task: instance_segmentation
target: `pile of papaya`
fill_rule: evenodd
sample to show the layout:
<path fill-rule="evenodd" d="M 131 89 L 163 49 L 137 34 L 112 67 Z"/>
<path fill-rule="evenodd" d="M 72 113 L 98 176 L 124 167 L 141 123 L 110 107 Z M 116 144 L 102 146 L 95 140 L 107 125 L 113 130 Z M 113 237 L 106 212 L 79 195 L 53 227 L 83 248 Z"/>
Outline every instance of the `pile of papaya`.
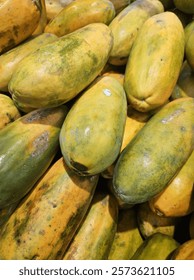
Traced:
<path fill-rule="evenodd" d="M 194 1 L 190 0 L 67 0 L 0 0 L 0 212 L 0 260 L 194 260 Z"/>

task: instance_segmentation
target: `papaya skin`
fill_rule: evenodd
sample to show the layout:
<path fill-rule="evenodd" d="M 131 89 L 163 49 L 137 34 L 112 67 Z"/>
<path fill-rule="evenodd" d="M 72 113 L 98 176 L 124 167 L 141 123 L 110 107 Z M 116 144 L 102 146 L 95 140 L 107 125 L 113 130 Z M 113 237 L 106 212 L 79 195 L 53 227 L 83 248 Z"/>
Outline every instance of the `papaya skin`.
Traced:
<path fill-rule="evenodd" d="M 98 176 L 88 177 L 83 178 L 78 176 L 67 167 L 63 159 L 59 158 L 47 171 L 31 192 L 20 204 L 6 223 L 5 223 L 0 235 L 0 259 L 9 260 L 51 260 L 61 259 L 68 245 L 85 214 L 89 206 L 95 190 L 96 185 L 98 181 Z"/>
<path fill-rule="evenodd" d="M 100 73 L 107 62 L 113 39 L 110 30 L 107 25 L 100 23 L 94 23 L 88 25 L 58 39 L 57 41 L 42 47 L 30 54 L 22 60 L 13 74 L 8 86 L 10 92 L 14 101 L 23 106 L 36 108 L 45 107 L 56 107 L 72 99 L 94 80 Z"/>
<path fill-rule="evenodd" d="M 0 56 L 0 90 L 6 92 L 8 92 L 8 84 L 10 80 L 13 73 L 17 67 L 18 63 L 26 56 L 40 47 L 47 44 L 55 41 L 58 37 L 53 34 L 44 33 L 38 36 L 32 36 L 25 41 Z"/>
<path fill-rule="evenodd" d="M 0 129 L 4 128 L 7 125 L 14 121 L 20 117 L 21 117 L 21 114 L 18 109 L 13 102 L 13 101 L 9 96 L 0 93 Z"/>
<path fill-rule="evenodd" d="M 188 63 L 193 71 L 194 71 L 194 48 L 193 50 L 194 42 L 194 30 L 193 30 L 190 35 L 186 43 L 185 50 L 185 55 Z"/>
<path fill-rule="evenodd" d="M 47 25 L 44 32 L 52 33 L 60 37 L 70 33 L 78 29 L 87 25 L 87 24 L 100 22 L 105 24 L 109 24 L 114 17 L 115 13 L 114 5 L 108 0 L 83 0 L 81 1 L 76 1 L 71 3 L 62 9 L 60 13 L 55 16 Z M 83 16 L 84 13 L 84 18 Z"/>
<path fill-rule="evenodd" d="M 163 191 L 155 197 L 150 200 L 149 203 L 152 210 L 157 214 L 161 216 L 168 217 L 179 217 L 187 215 L 194 211 L 194 194 L 193 192 L 194 176 L 193 172 L 194 168 L 194 151 L 192 153 L 186 162 L 178 173 Z"/>
<path fill-rule="evenodd" d="M 187 14 L 193 14 L 194 12 L 194 4 L 193 0 L 173 0 L 175 7 L 176 7 L 181 11 L 186 13 Z"/>
<path fill-rule="evenodd" d="M 109 63 L 116 65 L 124 65 L 126 64 L 133 44 L 139 31 L 146 20 L 153 15 L 159 13 L 164 12 L 163 4 L 159 1 L 141 0 L 137 0 L 129 5 L 124 9 L 113 19 L 109 25 L 113 35 L 114 41 L 112 49 L 110 55 L 109 59 Z"/>
<path fill-rule="evenodd" d="M 171 12 L 165 12 L 153 16 L 146 21 L 143 25 L 137 36 L 130 54 L 130 58 L 126 66 L 124 85 L 128 100 L 135 109 L 141 111 L 150 111 L 163 105 L 169 98 L 176 84 L 181 68 L 183 62 L 185 42 L 183 26 L 177 16 Z"/>
<path fill-rule="evenodd" d="M 59 138 L 60 129 L 67 113 L 67 109 L 65 105 L 57 108 L 41 109 L 35 110 L 21 117 L 0 130 L 0 141 L 5 144 L 0 146 L 0 175 L 1 179 L 0 190 L 0 208 L 3 208 L 22 199 L 31 189 L 33 186 L 48 168 L 57 152 L 59 147 L 58 136 Z"/>
<path fill-rule="evenodd" d="M 171 258 L 173 260 L 194 260 L 194 239 L 189 239 L 191 240 L 188 240 L 183 243 L 179 246 L 178 247 L 173 254 Z"/>
<path fill-rule="evenodd" d="M 41 13 L 39 0 L 34 1 L 28 0 L 5 0 L 1 1 L 0 10 L 1 26 L 0 24 L 0 54 L 4 53 L 17 45 L 21 42 L 28 38 L 34 31 L 38 25 L 40 19 Z"/>
<path fill-rule="evenodd" d="M 180 98 L 170 102 L 161 108 L 144 126 L 122 152 L 118 159 L 114 170 L 113 181 L 113 192 L 118 199 L 126 203 L 132 204 L 141 203 L 149 200 L 161 192 L 179 171 L 185 163 L 193 151 L 194 145 L 194 135 L 193 131 L 194 127 L 194 118 L 193 114 L 194 104 L 194 99 L 189 97 L 184 98 Z M 156 133 L 152 134 L 153 130 Z"/>

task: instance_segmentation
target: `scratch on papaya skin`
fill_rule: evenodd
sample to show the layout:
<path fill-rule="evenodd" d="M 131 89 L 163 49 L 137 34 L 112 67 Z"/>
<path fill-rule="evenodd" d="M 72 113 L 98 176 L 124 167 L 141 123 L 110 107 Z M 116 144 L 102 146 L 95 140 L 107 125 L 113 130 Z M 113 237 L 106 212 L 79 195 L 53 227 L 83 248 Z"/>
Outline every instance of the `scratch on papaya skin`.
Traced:
<path fill-rule="evenodd" d="M 185 112 L 185 109 L 181 108 L 177 110 L 171 114 L 169 116 L 162 119 L 161 122 L 165 124 L 171 121 L 176 117 Z"/>

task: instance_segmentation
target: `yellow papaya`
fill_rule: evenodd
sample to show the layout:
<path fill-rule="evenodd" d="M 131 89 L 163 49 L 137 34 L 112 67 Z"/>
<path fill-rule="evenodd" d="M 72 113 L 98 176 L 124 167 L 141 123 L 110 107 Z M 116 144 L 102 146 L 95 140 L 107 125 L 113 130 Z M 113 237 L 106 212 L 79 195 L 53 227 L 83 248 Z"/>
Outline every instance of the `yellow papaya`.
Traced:
<path fill-rule="evenodd" d="M 194 239 L 191 239 L 186 241 L 177 248 L 176 249 L 173 254 L 171 258 L 173 260 L 194 260 Z"/>
<path fill-rule="evenodd" d="M 194 108 L 194 99 L 190 97 L 175 99 L 162 107 L 156 114 L 151 117 L 121 153 L 116 163 L 113 176 L 113 192 L 117 198 L 125 203 L 134 204 L 146 202 L 161 192 L 179 171 L 188 159 L 193 151 L 194 145 L 194 136 L 193 132 L 194 118 L 193 112 Z"/>
<path fill-rule="evenodd" d="M 21 115 L 18 109 L 14 104 L 12 99 L 7 95 L 3 94 L 0 93 L 0 129 L 4 128 L 5 126 L 14 121 L 20 117 L 21 117 Z"/>
<path fill-rule="evenodd" d="M 45 0 L 40 0 L 39 5 L 40 10 L 41 12 L 40 19 L 38 25 L 32 35 L 39 35 L 43 33 L 45 28 L 47 24 L 47 14 Z"/>
<path fill-rule="evenodd" d="M 163 12 L 164 10 L 163 6 L 159 0 L 151 1 L 153 0 L 136 0 L 121 11 L 111 22 L 109 26 L 113 35 L 114 40 L 112 49 L 110 55 L 109 59 L 109 63 L 116 65 L 121 65 L 126 64 L 129 55 L 133 44 L 135 40 L 137 35 L 143 24 L 148 18 L 155 14 Z"/>
<path fill-rule="evenodd" d="M 143 111 L 148 111 L 161 106 L 168 100 L 177 81 L 183 61 L 185 43 L 183 26 L 177 16 L 171 12 L 164 12 L 153 16 L 146 20 L 138 33 L 132 49 L 126 67 L 124 82 L 124 87 L 129 101 L 136 110 Z"/>
<path fill-rule="evenodd" d="M 32 191 L 20 204 L 9 219 L 4 225 L 0 235 L 0 259 L 9 260 L 44 260 L 53 259 L 51 260 L 61 259 L 68 245 L 73 237 L 91 202 L 98 180 L 98 176 L 87 177 L 81 178 L 69 169 L 61 157 L 48 170 L 35 186 Z"/>
<path fill-rule="evenodd" d="M 38 36 L 31 36 L 27 41 L 23 42 L 17 46 L 6 52 L 0 56 L 0 90 L 3 91 L 7 92 L 8 90 L 8 84 L 10 80 L 13 73 L 17 67 L 18 63 L 26 56 L 37 49 L 43 45 L 56 41 L 57 37 L 53 34 L 44 33 Z"/>
<path fill-rule="evenodd" d="M 38 25 L 41 15 L 40 0 L 35 1 L 27 0 L 1 0 L 0 9 L 0 16 L 1 20 L 0 29 L 0 54 L 14 47 L 29 37 L 35 30 Z"/>
<path fill-rule="evenodd" d="M 73 238 L 72 241 L 63 258 L 65 260 L 107 260 L 109 252 L 116 232 L 118 215 L 118 207 L 117 202 L 111 194 L 107 193 L 100 188 L 100 190 L 97 189 L 94 195 L 93 199 L 84 219 Z"/>
<path fill-rule="evenodd" d="M 79 93 L 97 77 L 104 67 L 108 59 L 113 40 L 110 29 L 104 23 L 92 23 L 58 39 L 57 41 L 41 47 L 37 50 L 26 57 L 22 60 L 13 74 L 8 86 L 10 92 L 11 92 L 13 100 L 24 106 L 35 108 L 46 107 L 53 107 L 64 103 L 75 97 Z"/>
<path fill-rule="evenodd" d="M 45 0 L 46 9 L 47 17 L 47 22 L 48 22 L 52 19 L 65 7 L 76 0 Z"/>
<path fill-rule="evenodd" d="M 168 217 L 178 217 L 185 216 L 191 213 L 194 209 L 194 194 L 193 190 L 194 180 L 194 176 L 193 172 L 194 168 L 194 152 L 192 152 L 190 156 L 186 162 L 180 170 L 163 191 L 149 201 L 150 206 L 152 210 L 156 213 L 161 216 Z"/>
<path fill-rule="evenodd" d="M 127 113 L 127 107 L 126 96 L 123 87 L 116 79 L 109 76 L 100 77 L 100 78 L 85 91 L 82 94 L 73 105 L 70 109 L 61 129 L 60 136 L 60 145 L 63 156 L 68 166 L 81 175 L 88 175 L 100 173 L 113 163 L 116 159 L 120 151 Z"/>
<path fill-rule="evenodd" d="M 45 32 L 54 34 L 60 37 L 70 33 L 74 31 L 91 23 L 95 23 L 100 22 L 105 24 L 109 24 L 115 16 L 115 12 L 114 5 L 108 0 L 84 0 L 80 1 L 75 1 L 71 3 L 65 7 L 49 22 L 45 28 Z"/>

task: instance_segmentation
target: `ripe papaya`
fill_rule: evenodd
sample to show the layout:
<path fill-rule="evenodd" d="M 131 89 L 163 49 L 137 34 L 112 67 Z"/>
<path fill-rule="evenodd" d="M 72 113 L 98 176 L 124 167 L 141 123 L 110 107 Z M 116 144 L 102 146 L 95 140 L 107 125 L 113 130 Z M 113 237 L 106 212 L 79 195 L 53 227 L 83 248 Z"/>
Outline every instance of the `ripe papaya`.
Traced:
<path fill-rule="evenodd" d="M 75 1 L 76 0 L 45 0 L 46 9 L 47 17 L 47 22 L 48 22 L 52 19 L 65 7 L 71 3 Z"/>
<path fill-rule="evenodd" d="M 3 91 L 7 92 L 8 90 L 8 84 L 10 80 L 13 73 L 17 67 L 18 63 L 26 56 L 40 47 L 47 44 L 57 40 L 57 36 L 53 34 L 44 33 L 38 36 L 31 36 L 29 39 L 1 55 L 0 58 L 0 90 Z"/>
<path fill-rule="evenodd" d="M 126 67 L 124 83 L 124 87 L 129 101 L 136 110 L 143 111 L 149 111 L 161 106 L 168 100 L 177 81 L 183 62 L 185 42 L 184 31 L 182 24 L 176 15 L 171 12 L 164 12 L 153 16 L 146 20 L 141 28 L 133 45 Z"/>
<path fill-rule="evenodd" d="M 163 191 L 149 201 L 150 206 L 152 210 L 159 215 L 165 217 L 178 217 L 185 216 L 191 213 L 194 209 L 194 194 L 193 190 L 194 180 L 194 174 L 193 170 L 194 164 L 194 152 L 192 152 L 190 156 L 186 162 L 175 177 L 171 181 L 166 187 Z"/>
<path fill-rule="evenodd" d="M 121 65 L 126 64 L 129 55 L 133 44 L 139 31 L 146 20 L 153 15 L 158 13 L 165 12 L 162 3 L 158 0 L 154 1 L 150 0 L 137 0 L 130 4 L 125 8 L 113 19 L 109 25 L 114 38 L 113 45 L 110 55 L 109 59 L 109 63 L 116 65 Z"/>
<path fill-rule="evenodd" d="M 100 189 L 97 188 L 90 206 L 86 214 L 84 219 L 73 238 L 72 241 L 63 258 L 65 260 L 107 260 L 109 252 L 116 232 L 118 216 L 118 205 L 113 195 L 110 194 L 100 188 Z"/>
<path fill-rule="evenodd" d="M 4 225 L 0 235 L 0 259 L 9 260 L 44 260 L 53 259 L 51 260 L 61 259 L 68 245 L 73 237 L 91 202 L 98 180 L 98 176 L 86 177 L 81 177 L 77 175 L 68 168 L 62 158 L 53 163 L 44 175 L 34 187 L 31 193 L 24 198 L 7 222 Z"/>
<path fill-rule="evenodd" d="M 8 95 L 2 94 L 0 92 L 0 129 L 4 128 L 7 125 L 14 121 L 20 117 L 21 117 L 21 115 L 18 109 L 13 102 L 13 101 Z"/>
<path fill-rule="evenodd" d="M 137 134 L 121 153 L 118 159 L 114 170 L 113 179 L 113 192 L 118 199 L 126 203 L 132 204 L 141 203 L 149 200 L 161 192 L 179 171 L 188 159 L 193 151 L 194 145 L 194 135 L 193 131 L 194 123 L 194 117 L 193 113 L 194 107 L 194 99 L 190 97 L 186 97 L 184 98 L 180 98 L 170 102 L 164 106 L 154 115 L 150 118 L 144 126 Z"/>
<path fill-rule="evenodd" d="M 104 67 L 108 59 L 113 40 L 109 27 L 102 23 L 92 23 L 58 39 L 57 41 L 41 47 L 37 50 L 26 57 L 22 60 L 13 74 L 8 86 L 10 92 L 14 101 L 24 106 L 36 108 L 45 107 L 52 107 L 60 105 L 72 99 L 94 80 L 97 77 Z"/>
<path fill-rule="evenodd" d="M 171 259 L 174 260 L 194 260 L 194 239 L 190 239 L 192 240 L 188 240 L 183 243 L 177 248 L 176 249 L 173 253 Z"/>
<path fill-rule="evenodd" d="M 109 76 L 102 77 L 99 77 L 77 100 L 70 109 L 61 129 L 60 136 L 60 145 L 63 156 L 68 166 L 81 175 L 86 175 L 97 174 L 103 171 L 115 161 L 120 151 L 124 130 L 127 113 L 127 105 L 126 96 L 123 87 L 116 79 Z"/>
<path fill-rule="evenodd" d="M 111 1 L 107 0 L 83 0 L 81 1 L 75 1 L 71 3 L 65 7 L 49 22 L 45 28 L 45 32 L 54 34 L 60 37 L 70 33 L 74 31 L 91 23 L 96 23 L 100 22 L 105 24 L 109 24 L 115 16 L 115 11 L 114 6 Z"/>
<path fill-rule="evenodd" d="M 57 108 L 39 109 L 35 110 L 21 117 L 0 130 L 0 142 L 4 144 L 0 146 L 0 176 L 1 180 L 0 189 L 0 208 L 3 208 L 19 200 L 25 196 L 50 165 L 55 155 L 59 148 L 59 141 L 58 141 L 60 129 L 67 113 L 67 109 L 65 105 Z"/>
<path fill-rule="evenodd" d="M 27 0 L 1 0 L 0 9 L 0 16 L 1 20 L 0 29 L 0 54 L 14 47 L 29 37 L 35 30 L 38 25 L 41 15 L 40 0 L 35 1 Z"/>

